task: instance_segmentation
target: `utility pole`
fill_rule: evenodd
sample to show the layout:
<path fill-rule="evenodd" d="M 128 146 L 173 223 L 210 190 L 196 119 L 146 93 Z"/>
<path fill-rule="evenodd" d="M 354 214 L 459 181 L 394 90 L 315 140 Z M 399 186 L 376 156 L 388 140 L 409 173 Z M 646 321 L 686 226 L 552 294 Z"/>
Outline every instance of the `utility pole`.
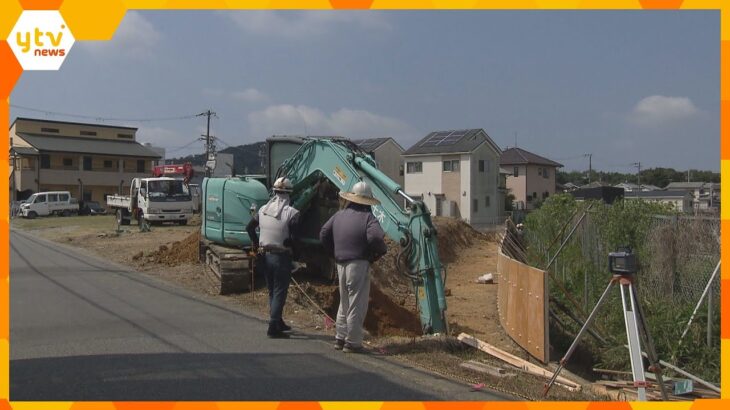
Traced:
<path fill-rule="evenodd" d="M 639 187 L 639 191 L 641 190 L 640 177 L 641 167 L 641 163 L 639 162 L 635 162 L 637 163 L 633 163 L 630 165 L 637 167 L 637 184 Z"/>
<path fill-rule="evenodd" d="M 592 153 L 590 153 L 582 155 L 589 158 L 589 163 L 588 180 L 588 184 L 592 183 L 591 182 L 592 166 Z"/>
<path fill-rule="evenodd" d="M 211 116 L 216 116 L 216 113 L 209 109 L 204 112 L 197 115 L 198 116 L 207 116 L 207 125 L 206 134 L 201 136 L 205 138 L 206 158 L 205 171 L 205 176 L 210 178 L 211 174 L 211 170 L 215 167 L 215 146 L 214 141 L 215 137 L 210 135 L 210 126 Z"/>

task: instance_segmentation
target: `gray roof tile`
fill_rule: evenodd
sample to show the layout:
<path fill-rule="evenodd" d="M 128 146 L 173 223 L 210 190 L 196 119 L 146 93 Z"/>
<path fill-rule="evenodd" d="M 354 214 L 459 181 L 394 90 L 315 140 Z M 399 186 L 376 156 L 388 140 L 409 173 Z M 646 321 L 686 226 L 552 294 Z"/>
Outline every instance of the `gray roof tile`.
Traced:
<path fill-rule="evenodd" d="M 54 152 L 68 152 L 86 154 L 102 154 L 116 156 L 128 156 L 154 158 L 160 158 L 160 155 L 152 151 L 135 141 L 122 141 L 99 139 L 42 135 L 25 133 L 18 133 L 19 136 L 39 151 Z"/>
<path fill-rule="evenodd" d="M 513 147 L 502 152 L 500 163 L 502 165 L 530 164 L 547 165 L 557 167 L 562 167 L 563 165 L 557 162 L 551 160 L 517 147 Z"/>
<path fill-rule="evenodd" d="M 491 145 L 496 152 L 502 152 L 499 148 L 483 129 L 464 129 L 462 130 L 436 131 L 430 133 L 403 153 L 403 155 L 419 155 L 438 154 L 461 153 L 471 152 L 485 142 Z"/>

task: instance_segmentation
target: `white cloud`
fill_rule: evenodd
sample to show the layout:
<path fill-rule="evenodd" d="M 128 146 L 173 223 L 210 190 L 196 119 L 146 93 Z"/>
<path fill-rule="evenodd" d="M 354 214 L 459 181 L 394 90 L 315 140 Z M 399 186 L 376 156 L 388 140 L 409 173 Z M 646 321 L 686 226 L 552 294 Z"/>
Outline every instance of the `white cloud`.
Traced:
<path fill-rule="evenodd" d="M 252 11 L 226 12 L 226 16 L 229 16 L 238 27 L 251 34 L 273 36 L 294 39 L 322 35 L 339 26 L 353 26 L 369 30 L 384 31 L 391 30 L 392 26 L 382 12 L 368 10 L 359 10 L 345 11 L 337 10 L 291 11 L 253 10 Z"/>
<path fill-rule="evenodd" d="M 417 134 L 413 127 L 400 120 L 376 114 L 363 110 L 355 110 L 344 108 L 332 113 L 328 114 L 316 108 L 303 105 L 272 105 L 263 110 L 250 113 L 247 117 L 252 135 L 262 137 L 277 134 L 337 135 L 352 138 L 359 138 L 389 136 L 398 138 L 411 137 Z"/>
<path fill-rule="evenodd" d="M 202 150 L 202 143 L 194 143 L 195 135 L 184 136 L 176 131 L 161 127 L 143 127 L 138 128 L 136 139 L 141 143 L 150 143 L 154 146 L 159 147 L 164 147 L 168 158 L 185 155 L 191 152 L 197 152 Z"/>
<path fill-rule="evenodd" d="M 202 95 L 219 98 L 227 97 L 237 101 L 240 101 L 253 104 L 256 103 L 265 103 L 270 101 L 270 97 L 266 94 L 254 88 L 250 88 L 240 91 L 230 91 L 214 88 L 206 88 L 208 87 L 202 89 Z"/>
<path fill-rule="evenodd" d="M 679 121 L 693 117 L 700 112 L 688 97 L 670 97 L 659 95 L 653 95 L 642 99 L 636 105 L 630 115 L 629 120 L 638 125 L 651 127 L 658 126 Z"/>
<path fill-rule="evenodd" d="M 161 36 L 151 23 L 138 12 L 134 11 L 128 11 L 116 31 L 111 41 L 99 41 L 79 42 L 88 50 L 95 53 L 101 53 L 123 55 L 140 58 L 150 56 L 154 48 L 160 40 Z"/>
<path fill-rule="evenodd" d="M 235 91 L 231 93 L 231 97 L 236 100 L 238 100 L 250 103 L 265 102 L 269 100 L 269 97 L 264 93 L 254 88 L 248 88 L 242 91 Z"/>

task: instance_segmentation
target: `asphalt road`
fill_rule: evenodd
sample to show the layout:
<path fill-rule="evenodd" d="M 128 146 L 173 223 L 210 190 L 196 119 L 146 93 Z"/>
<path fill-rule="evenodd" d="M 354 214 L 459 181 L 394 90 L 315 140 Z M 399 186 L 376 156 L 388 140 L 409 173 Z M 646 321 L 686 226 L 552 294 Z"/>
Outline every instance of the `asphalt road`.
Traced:
<path fill-rule="evenodd" d="M 504 398 L 485 392 L 471 392 L 469 386 L 444 379 L 416 369 L 405 367 L 384 357 L 369 355 L 347 355 L 332 349 L 330 337 L 298 331 L 288 340 L 273 340 L 265 337 L 266 323 L 215 298 L 195 294 L 69 247 L 43 240 L 23 232 L 11 231 L 10 306 L 10 399 L 14 401 L 37 400 L 61 401 L 112 400 L 213 400 L 217 401 L 240 400 L 315 400 L 320 401 L 359 400 L 500 400 Z"/>

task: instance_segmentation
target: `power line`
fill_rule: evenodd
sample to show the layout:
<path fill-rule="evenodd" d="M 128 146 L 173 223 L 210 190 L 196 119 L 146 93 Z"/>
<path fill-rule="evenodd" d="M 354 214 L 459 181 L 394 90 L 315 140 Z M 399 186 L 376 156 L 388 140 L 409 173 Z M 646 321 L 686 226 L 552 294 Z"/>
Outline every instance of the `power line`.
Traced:
<path fill-rule="evenodd" d="M 172 147 L 168 149 L 167 148 L 167 152 L 172 152 L 181 150 L 186 148 L 198 142 L 200 140 L 197 138 L 182 146 L 176 147 Z"/>
<path fill-rule="evenodd" d="M 171 117 L 145 118 L 132 118 L 110 117 L 94 116 L 73 114 L 27 107 L 14 104 L 10 104 L 10 107 L 22 110 L 41 113 L 45 114 L 47 116 L 60 116 L 83 119 L 88 119 L 102 122 L 107 121 L 147 122 L 153 122 L 172 121 L 190 119 L 197 117 L 197 114 L 186 115 Z"/>

